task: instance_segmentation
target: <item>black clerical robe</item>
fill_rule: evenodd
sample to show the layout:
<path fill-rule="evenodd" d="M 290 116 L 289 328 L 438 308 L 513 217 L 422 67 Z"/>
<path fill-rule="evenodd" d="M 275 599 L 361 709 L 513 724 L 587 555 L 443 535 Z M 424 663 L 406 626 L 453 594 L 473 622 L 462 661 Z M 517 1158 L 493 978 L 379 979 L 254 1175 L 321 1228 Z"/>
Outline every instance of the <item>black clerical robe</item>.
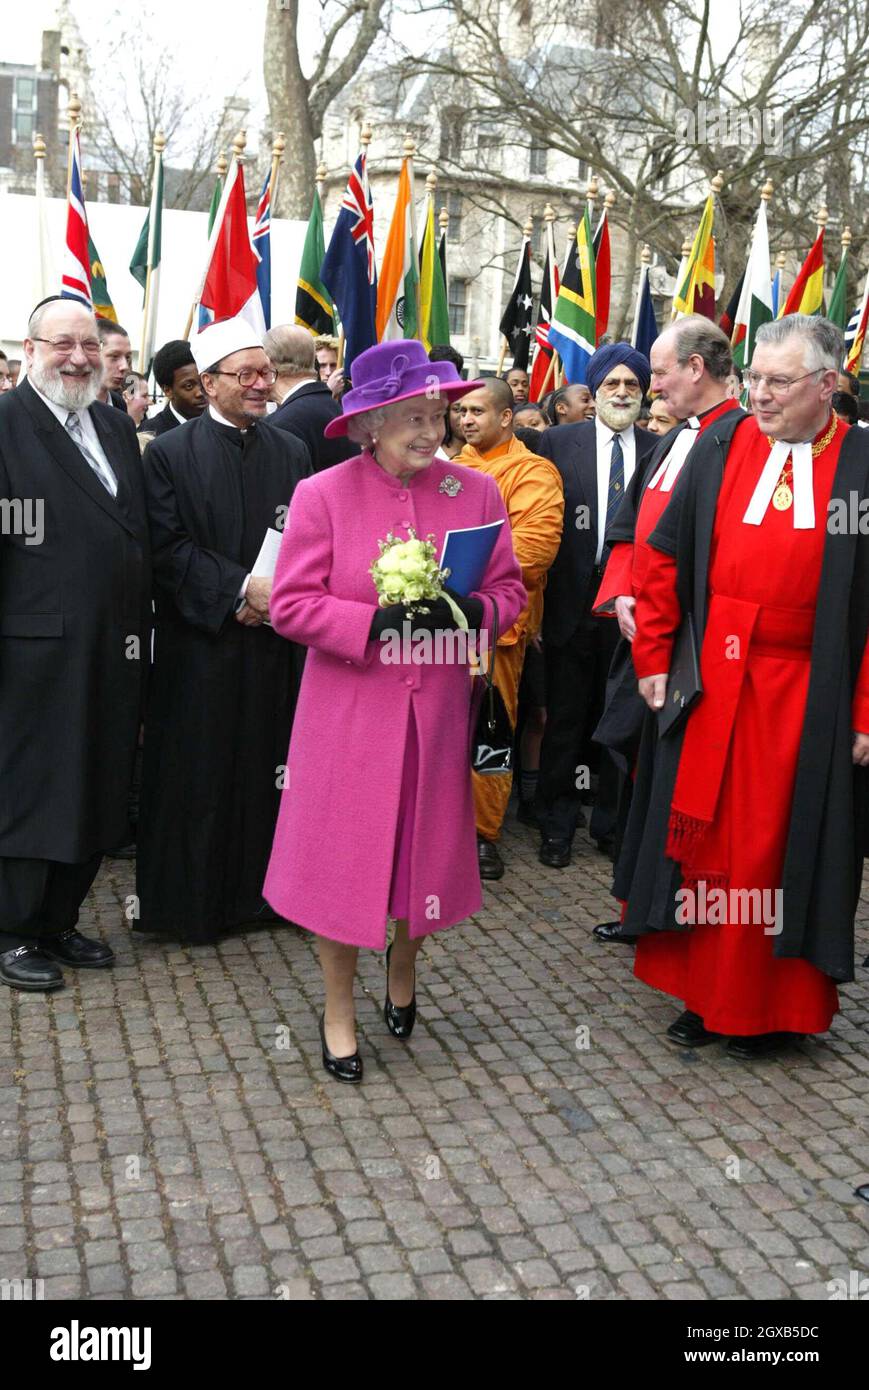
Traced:
<path fill-rule="evenodd" d="M 164 933 L 192 942 L 206 942 L 235 927 L 273 916 L 260 895 L 276 820 L 301 665 L 301 650 L 276 635 L 270 626 L 245 627 L 235 620 L 236 601 L 269 527 L 281 530 L 295 485 L 311 471 L 304 447 L 292 436 L 259 422 L 242 433 L 206 414 L 182 429 L 169 431 L 151 443 L 143 460 L 155 572 L 156 632 L 153 677 L 145 724 L 143 773 L 138 840 L 138 931 Z"/>

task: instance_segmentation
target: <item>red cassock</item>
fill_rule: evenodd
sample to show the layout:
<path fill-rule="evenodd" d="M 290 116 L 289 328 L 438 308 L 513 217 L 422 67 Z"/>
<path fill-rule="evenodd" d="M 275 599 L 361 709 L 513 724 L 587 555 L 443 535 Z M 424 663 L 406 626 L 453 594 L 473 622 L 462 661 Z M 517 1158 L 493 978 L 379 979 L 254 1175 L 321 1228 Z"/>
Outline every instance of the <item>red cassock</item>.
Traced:
<path fill-rule="evenodd" d="M 827 511 L 839 452 L 847 427 L 840 422 L 831 442 L 812 463 L 815 526 L 796 530 L 793 506 L 781 512 L 770 503 L 758 526 L 743 521 L 771 447 L 753 419 L 747 419 L 734 435 L 717 506 L 710 559 L 709 612 L 700 661 L 704 695 L 688 722 L 672 806 L 670 852 L 681 862 L 685 887 L 727 890 L 726 911 L 682 932 L 651 933 L 639 938 L 634 973 L 643 981 L 679 999 L 702 1018 L 707 1029 L 732 1036 L 774 1032 L 815 1033 L 827 1030 L 839 1004 L 834 981 L 806 960 L 773 957 L 775 891 L 780 885 L 810 673 L 811 644 L 826 532 Z M 637 606 L 633 659 L 638 678 L 668 671 L 673 637 L 681 616 L 675 589 L 676 561 L 647 546 L 648 562 Z M 869 658 L 864 654 L 854 702 L 853 728 L 869 732 Z M 763 915 L 733 910 L 734 890 L 761 890 Z"/>

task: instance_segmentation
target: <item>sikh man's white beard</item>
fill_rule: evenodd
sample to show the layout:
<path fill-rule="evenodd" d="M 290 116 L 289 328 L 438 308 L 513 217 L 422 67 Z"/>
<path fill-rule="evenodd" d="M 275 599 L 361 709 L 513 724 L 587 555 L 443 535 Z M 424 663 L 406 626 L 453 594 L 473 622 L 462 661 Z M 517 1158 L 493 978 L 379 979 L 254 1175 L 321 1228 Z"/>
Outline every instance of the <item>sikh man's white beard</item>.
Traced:
<path fill-rule="evenodd" d="M 610 401 L 602 396 L 600 392 L 595 397 L 596 410 L 598 415 L 605 425 L 614 430 L 621 430 L 633 424 L 638 418 L 642 404 L 641 399 L 632 399 L 626 407 L 614 408 Z"/>
<path fill-rule="evenodd" d="M 75 377 L 63 375 L 59 369 L 41 365 L 34 360 L 28 372 L 32 385 L 56 405 L 67 410 L 79 410 L 88 408 L 97 398 L 99 390 L 99 381 L 97 372 L 90 368 L 88 376 Z"/>

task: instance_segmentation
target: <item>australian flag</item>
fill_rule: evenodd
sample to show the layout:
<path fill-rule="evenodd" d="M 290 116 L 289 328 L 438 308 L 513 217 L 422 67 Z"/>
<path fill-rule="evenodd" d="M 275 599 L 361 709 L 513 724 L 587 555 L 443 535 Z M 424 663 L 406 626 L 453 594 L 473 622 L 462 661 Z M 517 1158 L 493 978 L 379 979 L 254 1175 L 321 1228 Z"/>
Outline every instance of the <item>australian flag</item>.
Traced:
<path fill-rule="evenodd" d="M 345 372 L 349 374 L 356 356 L 377 343 L 376 321 L 377 277 L 374 251 L 373 206 L 367 175 L 366 156 L 361 152 L 351 172 L 342 205 L 318 276 L 337 307 L 345 337 Z"/>
<path fill-rule="evenodd" d="M 252 242 L 257 261 L 256 275 L 258 288 L 266 329 L 271 327 L 271 315 L 270 311 L 271 297 L 270 223 L 270 197 L 271 169 L 265 179 L 257 209 L 255 224 L 252 236 Z"/>

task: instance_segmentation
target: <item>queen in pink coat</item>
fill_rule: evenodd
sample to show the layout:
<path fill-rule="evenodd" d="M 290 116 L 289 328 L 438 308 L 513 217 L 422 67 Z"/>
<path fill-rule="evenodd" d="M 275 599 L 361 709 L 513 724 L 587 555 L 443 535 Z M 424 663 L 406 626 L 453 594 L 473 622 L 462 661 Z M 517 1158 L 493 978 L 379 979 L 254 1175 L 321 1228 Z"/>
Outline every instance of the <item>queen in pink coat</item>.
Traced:
<path fill-rule="evenodd" d="M 353 988 L 358 948 L 385 949 L 389 916 L 397 922 L 387 961 L 385 1021 L 395 1037 L 409 1038 L 415 1018 L 415 959 L 425 936 L 460 922 L 482 906 L 469 760 L 471 681 L 467 664 L 415 664 L 394 640 L 407 615 L 402 604 L 382 609 L 369 570 L 388 532 L 405 540 L 411 527 L 421 539 L 433 534 L 438 555 L 447 530 L 504 521 L 478 593 L 455 596 L 472 630 L 490 635 L 495 603 L 501 631 L 512 624 L 527 601 L 503 503 L 493 478 L 437 456 L 448 402 L 480 384 L 462 382 L 451 363 L 430 363 L 422 345 L 410 340 L 382 343 L 353 361 L 353 389 L 344 396 L 343 414 L 328 425 L 327 434 L 348 433 L 365 448 L 360 455 L 301 482 L 294 493 L 271 594 L 270 619 L 276 631 L 308 649 L 264 896 L 280 915 L 317 934 L 327 996 L 321 1031 L 324 1067 L 340 1080 L 361 1081 L 363 1065 L 356 1046 Z M 443 598 L 412 620 L 413 630 L 456 627 Z"/>

